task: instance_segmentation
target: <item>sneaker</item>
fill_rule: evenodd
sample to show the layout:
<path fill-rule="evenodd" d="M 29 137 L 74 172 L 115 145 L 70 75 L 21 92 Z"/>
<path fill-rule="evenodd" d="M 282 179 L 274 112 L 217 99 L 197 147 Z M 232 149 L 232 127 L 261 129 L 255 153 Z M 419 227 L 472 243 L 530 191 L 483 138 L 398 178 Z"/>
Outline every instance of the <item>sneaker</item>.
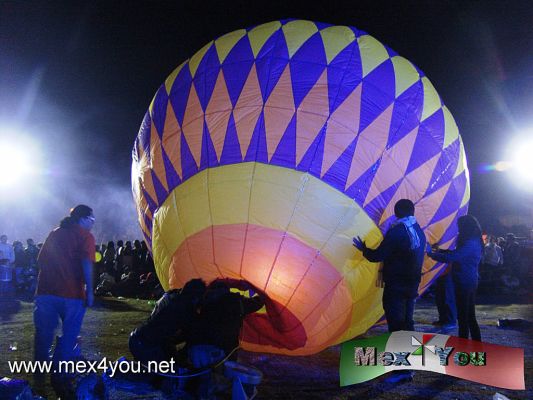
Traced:
<path fill-rule="evenodd" d="M 449 323 L 451 324 L 445 324 L 441 326 L 440 332 L 449 332 L 453 330 L 457 329 L 457 324 L 453 323 Z"/>
<path fill-rule="evenodd" d="M 414 371 L 410 371 L 409 370 L 405 371 L 394 371 L 383 381 L 386 383 L 394 384 L 405 383 L 412 381 L 415 374 Z"/>

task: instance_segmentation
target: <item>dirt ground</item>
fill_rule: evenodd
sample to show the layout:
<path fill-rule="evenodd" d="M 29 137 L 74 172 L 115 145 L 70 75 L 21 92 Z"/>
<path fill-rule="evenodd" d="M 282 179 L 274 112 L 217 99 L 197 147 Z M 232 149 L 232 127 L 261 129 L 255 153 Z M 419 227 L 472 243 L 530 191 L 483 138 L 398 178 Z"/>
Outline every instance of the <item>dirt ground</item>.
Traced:
<path fill-rule="evenodd" d="M 498 298 L 487 295 L 478 300 L 477 313 L 484 341 L 492 343 L 525 348 L 526 391 L 500 389 L 430 372 L 417 372 L 412 382 L 394 386 L 385 384 L 378 378 L 370 382 L 341 388 L 339 384 L 339 368 L 340 346 L 331 347 L 316 355 L 304 357 L 293 357 L 254 353 L 241 352 L 240 360 L 261 370 L 264 375 L 262 383 L 258 387 L 257 399 L 393 399 L 397 400 L 412 399 L 492 399 L 497 391 L 511 399 L 533 399 L 533 329 L 525 330 L 500 329 L 497 325 L 498 318 L 523 318 L 533 322 L 533 305 L 516 298 Z M 109 361 L 124 356 L 130 357 L 127 345 L 127 339 L 130 331 L 147 317 L 153 306 L 145 300 L 102 298 L 87 313 L 82 330 L 82 349 L 87 359 L 99 360 L 106 356 Z M 27 374 L 9 374 L 8 361 L 32 359 L 33 343 L 32 302 L 21 302 L 17 307 L 1 306 L 0 311 L 0 377 L 5 376 L 32 380 Z M 419 299 L 415 313 L 416 329 L 425 332 L 434 331 L 431 323 L 435 318 L 436 311 L 432 299 Z M 138 395 L 115 392 L 112 399 L 162 399 L 161 393 Z M 365 336 L 374 336 L 386 332 L 384 325 L 370 329 Z M 47 399 L 55 399 L 53 392 L 48 387 Z"/>

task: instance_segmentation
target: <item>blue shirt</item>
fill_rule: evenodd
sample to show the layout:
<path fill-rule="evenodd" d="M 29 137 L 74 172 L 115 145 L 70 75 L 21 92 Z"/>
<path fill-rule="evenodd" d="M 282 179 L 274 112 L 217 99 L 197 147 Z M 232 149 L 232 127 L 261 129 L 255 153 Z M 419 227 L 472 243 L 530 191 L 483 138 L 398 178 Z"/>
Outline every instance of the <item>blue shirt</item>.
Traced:
<path fill-rule="evenodd" d="M 473 238 L 467 240 L 464 244 L 452 251 L 440 253 L 429 252 L 428 255 L 433 259 L 440 262 L 453 263 L 452 272 L 454 283 L 461 285 L 476 286 L 478 282 L 478 267 L 481 260 L 483 248 L 482 247 L 481 240 L 477 238 Z"/>

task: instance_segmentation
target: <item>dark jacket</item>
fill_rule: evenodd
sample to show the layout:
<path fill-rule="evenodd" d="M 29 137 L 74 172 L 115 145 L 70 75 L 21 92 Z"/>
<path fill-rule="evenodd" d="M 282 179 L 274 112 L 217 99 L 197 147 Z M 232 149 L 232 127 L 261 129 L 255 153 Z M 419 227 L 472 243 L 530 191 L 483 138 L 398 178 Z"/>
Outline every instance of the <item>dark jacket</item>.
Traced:
<path fill-rule="evenodd" d="M 186 340 L 186 336 L 188 336 L 188 331 L 196 315 L 196 302 L 197 298 L 191 294 L 183 294 L 178 290 L 173 290 L 164 294 L 157 304 L 149 318 L 139 327 L 132 334 L 145 343 L 155 345 L 175 345 Z"/>
<path fill-rule="evenodd" d="M 207 302 L 202 306 L 200 314 L 193 326 L 190 339 L 188 343 L 192 345 L 196 344 L 211 345 L 221 348 L 228 354 L 239 345 L 239 338 L 240 332 L 245 316 L 258 310 L 263 307 L 264 303 L 262 299 L 258 296 L 250 298 L 245 297 L 237 293 L 232 293 L 228 292 Z"/>
<path fill-rule="evenodd" d="M 463 245 L 459 246 L 456 250 L 444 252 L 431 252 L 427 254 L 436 261 L 447 263 L 453 263 L 452 272 L 454 283 L 458 285 L 473 286 L 477 286 L 478 280 L 478 267 L 482 256 L 483 248 L 480 240 L 476 238 L 467 240 Z"/>
<path fill-rule="evenodd" d="M 420 240 L 420 246 L 412 251 L 410 248 L 410 243 L 407 229 L 404 224 L 399 223 L 387 231 L 383 240 L 375 250 L 367 248 L 363 250 L 363 254 L 365 258 L 372 262 L 383 262 L 383 280 L 386 287 L 394 286 L 416 290 L 420 282 L 421 276 L 421 270 L 424 258 L 425 246 L 426 241 L 425 236 L 419 225 L 415 223 L 414 228 Z"/>

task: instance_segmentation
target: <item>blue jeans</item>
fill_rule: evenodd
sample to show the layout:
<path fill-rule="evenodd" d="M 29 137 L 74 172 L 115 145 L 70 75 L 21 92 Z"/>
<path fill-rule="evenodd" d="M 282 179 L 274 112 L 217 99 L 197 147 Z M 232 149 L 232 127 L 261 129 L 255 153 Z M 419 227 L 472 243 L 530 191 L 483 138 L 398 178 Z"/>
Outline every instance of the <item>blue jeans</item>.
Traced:
<path fill-rule="evenodd" d="M 62 337 L 58 342 L 53 357 L 53 361 L 69 360 L 73 359 L 73 350 L 76 344 L 86 309 L 84 300 L 80 299 L 73 299 L 50 295 L 40 295 L 35 298 L 34 307 L 34 323 L 35 327 L 34 358 L 37 361 L 46 361 L 50 359 L 49 354 L 55 335 L 55 331 L 58 325 L 60 319 L 62 323 Z"/>

